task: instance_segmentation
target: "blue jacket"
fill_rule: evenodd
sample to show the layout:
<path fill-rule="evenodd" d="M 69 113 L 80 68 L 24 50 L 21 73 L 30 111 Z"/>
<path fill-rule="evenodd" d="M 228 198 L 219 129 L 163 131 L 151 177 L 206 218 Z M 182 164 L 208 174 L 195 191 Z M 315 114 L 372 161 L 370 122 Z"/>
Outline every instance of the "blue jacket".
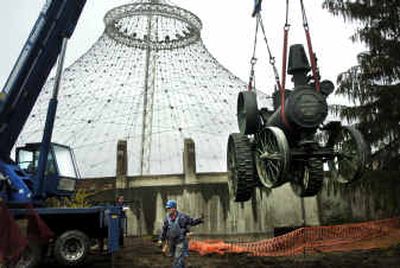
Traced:
<path fill-rule="evenodd" d="M 203 223 L 203 220 L 200 218 L 194 219 L 185 214 L 178 211 L 177 212 L 176 219 L 178 219 L 178 222 L 184 236 L 186 236 L 186 235 L 189 231 L 190 226 L 194 226 Z M 169 223 L 170 219 L 171 221 L 170 214 L 165 217 L 159 241 L 160 240 L 165 242 L 167 234 Z"/>

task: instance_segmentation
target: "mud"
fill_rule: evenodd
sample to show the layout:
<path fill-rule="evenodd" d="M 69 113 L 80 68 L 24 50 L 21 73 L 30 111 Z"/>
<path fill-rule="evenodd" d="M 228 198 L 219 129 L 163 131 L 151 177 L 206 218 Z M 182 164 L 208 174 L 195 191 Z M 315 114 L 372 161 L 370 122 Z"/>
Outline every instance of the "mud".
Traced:
<path fill-rule="evenodd" d="M 360 267 L 400 267 L 400 244 L 398 244 L 384 249 L 366 250 L 359 250 L 348 252 L 321 253 L 310 255 L 302 255 L 291 257 L 252 257 L 245 254 L 213 255 L 209 255 L 201 256 L 193 251 L 185 263 L 188 268 L 220 268 L 231 267 L 235 268 L 254 267 L 347 267 L 351 268 Z M 149 239 L 139 238 L 129 238 L 121 251 L 113 255 L 92 255 L 89 260 L 86 267 L 96 267 L 101 268 L 106 267 L 153 268 L 164 268 L 171 267 L 172 259 L 163 256 L 160 248 L 153 242 Z"/>

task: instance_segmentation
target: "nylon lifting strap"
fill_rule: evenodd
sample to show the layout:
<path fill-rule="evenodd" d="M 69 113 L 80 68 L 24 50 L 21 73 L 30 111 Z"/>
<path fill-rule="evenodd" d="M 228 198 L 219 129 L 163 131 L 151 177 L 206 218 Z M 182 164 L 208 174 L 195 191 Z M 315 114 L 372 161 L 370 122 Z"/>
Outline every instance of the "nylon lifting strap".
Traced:
<path fill-rule="evenodd" d="M 303 0 L 300 0 L 302 13 L 303 23 L 304 28 L 306 36 L 308 49 L 311 63 L 311 67 L 313 76 L 315 83 L 315 87 L 317 92 L 320 92 L 320 88 L 319 73 L 318 75 L 316 60 L 315 55 L 313 51 L 309 29 L 308 22 L 303 2 Z"/>
<path fill-rule="evenodd" d="M 269 56 L 269 60 L 273 70 L 276 84 L 278 89 L 280 93 L 281 105 L 281 111 L 280 115 L 283 122 L 287 127 L 290 127 L 285 114 L 285 90 L 280 81 L 279 76 L 277 69 L 275 65 L 275 59 L 272 55 L 271 50 L 269 46 L 268 39 L 267 40 L 265 29 L 262 20 L 261 16 L 258 14 L 257 18 L 258 18 L 264 38 L 265 44 L 266 42 L 267 49 Z M 287 35 L 286 38 L 287 40 Z"/>
<path fill-rule="evenodd" d="M 285 114 L 285 87 L 286 79 L 287 59 L 288 38 L 288 36 L 290 25 L 288 22 L 289 12 L 289 0 L 286 0 L 286 18 L 284 28 L 284 33 L 282 59 L 282 81 L 280 90 L 281 108 L 281 118 L 283 123 L 288 127 L 290 127 Z"/>
<path fill-rule="evenodd" d="M 282 65 L 282 85 L 283 89 L 285 89 L 286 77 L 287 62 L 287 58 L 288 38 L 288 34 L 290 26 L 289 22 L 288 24 L 289 8 L 289 0 L 286 0 L 286 18 L 284 28 L 284 35 L 283 46 Z"/>

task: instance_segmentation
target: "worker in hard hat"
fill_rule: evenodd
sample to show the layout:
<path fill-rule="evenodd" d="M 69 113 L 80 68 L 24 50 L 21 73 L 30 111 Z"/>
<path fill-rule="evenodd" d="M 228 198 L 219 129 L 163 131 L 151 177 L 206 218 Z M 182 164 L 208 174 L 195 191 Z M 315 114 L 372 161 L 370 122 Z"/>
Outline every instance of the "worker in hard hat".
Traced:
<path fill-rule="evenodd" d="M 185 268 L 184 260 L 187 255 L 188 247 L 187 234 L 189 231 L 190 226 L 194 226 L 203 223 L 203 217 L 198 218 L 194 219 L 187 215 L 177 210 L 177 202 L 174 200 L 168 200 L 165 206 L 167 210 L 167 214 L 164 221 L 161 234 L 160 235 L 158 244 L 162 245 L 164 242 L 169 248 L 167 254 L 174 257 L 173 268 Z"/>

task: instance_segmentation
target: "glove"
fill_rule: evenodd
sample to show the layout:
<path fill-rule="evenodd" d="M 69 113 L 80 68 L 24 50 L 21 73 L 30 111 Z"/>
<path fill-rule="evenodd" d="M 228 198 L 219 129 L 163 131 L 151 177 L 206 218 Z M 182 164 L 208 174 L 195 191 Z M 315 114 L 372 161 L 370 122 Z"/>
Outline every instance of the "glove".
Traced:
<path fill-rule="evenodd" d="M 162 246 L 162 252 L 164 256 L 168 256 L 169 252 L 169 245 L 170 244 L 166 243 Z"/>

